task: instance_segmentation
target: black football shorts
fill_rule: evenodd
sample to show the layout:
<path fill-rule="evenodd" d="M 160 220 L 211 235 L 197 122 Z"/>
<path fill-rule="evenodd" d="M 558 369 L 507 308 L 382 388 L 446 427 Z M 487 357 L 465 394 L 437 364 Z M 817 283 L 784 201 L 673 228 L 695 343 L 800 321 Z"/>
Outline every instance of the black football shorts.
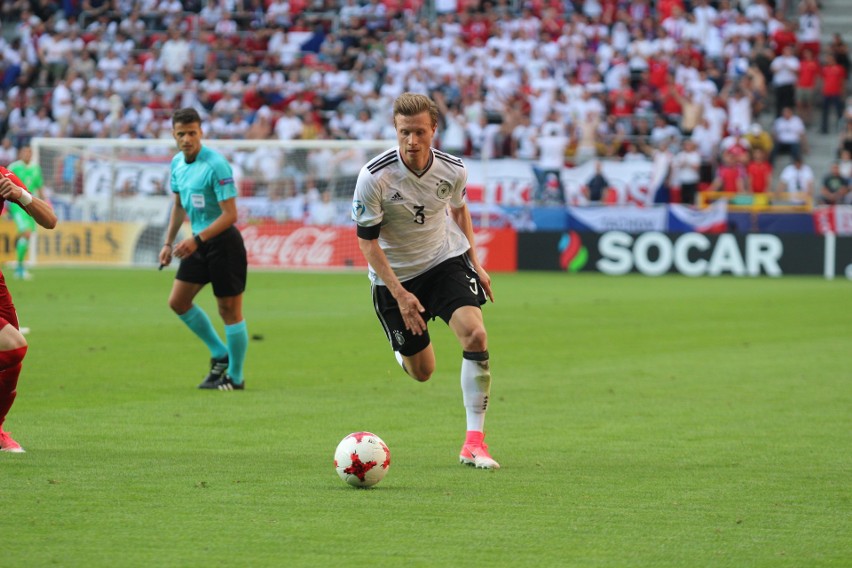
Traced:
<path fill-rule="evenodd" d="M 242 235 L 236 227 L 232 226 L 217 236 L 201 244 L 197 250 L 190 256 L 181 260 L 176 276 L 177 280 L 204 285 L 211 282 L 215 297 L 228 297 L 240 295 L 245 291 L 247 276 L 247 255 Z"/>
<path fill-rule="evenodd" d="M 482 288 L 479 277 L 465 254 L 447 260 L 418 276 L 402 283 L 405 288 L 416 296 L 425 309 L 422 318 L 427 321 L 439 317 L 448 323 L 455 310 L 463 306 L 474 306 L 479 307 L 486 302 L 485 292 Z M 379 320 L 393 349 L 405 356 L 415 355 L 430 344 L 428 330 L 419 336 L 415 335 L 406 328 L 396 300 L 384 285 L 373 285 L 372 290 L 374 307 Z"/>

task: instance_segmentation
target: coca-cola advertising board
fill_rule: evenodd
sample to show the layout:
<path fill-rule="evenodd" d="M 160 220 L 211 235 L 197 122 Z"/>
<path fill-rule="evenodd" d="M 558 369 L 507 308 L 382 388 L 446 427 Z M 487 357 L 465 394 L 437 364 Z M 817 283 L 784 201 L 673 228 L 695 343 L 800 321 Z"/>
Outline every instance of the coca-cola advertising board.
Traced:
<path fill-rule="evenodd" d="M 283 224 L 266 223 L 247 225 L 240 227 L 245 243 L 249 267 L 315 269 L 368 266 L 358 247 L 354 229 L 350 227 L 304 225 L 300 223 L 287 223 Z"/>
<path fill-rule="evenodd" d="M 258 268 L 315 269 L 331 269 L 357 267 L 366 268 L 367 264 L 359 249 L 354 226 L 317 226 L 298 223 L 263 223 L 240 226 L 247 251 L 249 266 Z M 480 229 L 476 231 L 477 252 L 480 261 L 487 269 L 495 271 L 516 271 L 517 241 L 514 228 L 495 229 Z"/>

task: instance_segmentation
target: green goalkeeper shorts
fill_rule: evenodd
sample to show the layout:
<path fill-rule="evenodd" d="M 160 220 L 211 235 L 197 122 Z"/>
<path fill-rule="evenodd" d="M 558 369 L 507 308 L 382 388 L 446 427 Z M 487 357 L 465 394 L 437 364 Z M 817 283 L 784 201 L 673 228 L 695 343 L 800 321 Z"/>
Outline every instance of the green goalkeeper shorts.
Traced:
<path fill-rule="evenodd" d="M 17 228 L 18 233 L 34 232 L 37 226 L 37 225 L 34 219 L 25 211 L 15 203 L 7 202 L 8 207 L 13 221 Z"/>

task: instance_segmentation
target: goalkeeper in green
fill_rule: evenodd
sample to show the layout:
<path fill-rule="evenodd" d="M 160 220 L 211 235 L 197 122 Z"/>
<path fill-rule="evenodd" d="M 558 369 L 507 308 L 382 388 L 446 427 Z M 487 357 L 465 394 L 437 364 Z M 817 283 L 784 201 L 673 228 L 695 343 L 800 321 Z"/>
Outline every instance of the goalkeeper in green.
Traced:
<path fill-rule="evenodd" d="M 16 244 L 16 259 L 17 263 L 14 275 L 19 279 L 29 279 L 32 275 L 25 269 L 25 261 L 29 248 L 31 237 L 37 226 L 35 220 L 17 204 L 11 201 L 7 205 L 12 219 L 17 227 Z M 14 173 L 24 184 L 32 195 L 39 197 L 43 186 L 43 180 L 41 167 L 32 161 L 32 149 L 28 146 L 24 146 L 19 151 L 17 160 L 9 165 L 8 169 Z"/>

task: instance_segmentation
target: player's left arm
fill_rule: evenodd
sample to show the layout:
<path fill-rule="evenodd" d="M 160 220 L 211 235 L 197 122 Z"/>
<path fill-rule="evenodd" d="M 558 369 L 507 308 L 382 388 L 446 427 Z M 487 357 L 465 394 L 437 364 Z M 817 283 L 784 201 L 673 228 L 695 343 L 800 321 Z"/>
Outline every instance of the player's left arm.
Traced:
<path fill-rule="evenodd" d="M 212 161 L 213 173 L 210 188 L 215 196 L 221 211 L 219 216 L 207 227 L 198 233 L 202 240 L 206 241 L 217 236 L 236 224 L 238 218 L 237 199 L 238 191 L 235 184 L 234 173 L 229 163 L 224 159 Z"/>
<path fill-rule="evenodd" d="M 480 263 L 476 251 L 472 219 L 466 203 L 458 207 L 450 205 L 450 211 L 454 221 L 464 233 L 470 244 L 470 248 L 467 253 L 480 279 L 481 284 L 489 299 L 494 303 L 494 299 L 491 286 L 491 278 L 487 272 Z"/>
<path fill-rule="evenodd" d="M 57 217 L 51 206 L 47 202 L 31 194 L 23 187 L 23 183 L 18 180 L 13 174 L 7 174 L 0 177 L 0 197 L 16 203 L 34 219 L 38 225 L 48 229 L 53 229 L 57 223 Z"/>
<path fill-rule="evenodd" d="M 221 213 L 209 226 L 195 235 L 190 236 L 179 243 L 175 248 L 175 255 L 179 258 L 183 258 L 190 255 L 198 249 L 199 245 L 197 239 L 203 243 L 217 236 L 235 224 L 237 220 L 237 211 L 236 198 L 230 198 L 219 202 Z"/>
<path fill-rule="evenodd" d="M 206 241 L 220 234 L 237 223 L 238 215 L 236 198 L 232 197 L 218 202 L 222 213 L 206 228 L 197 234 L 203 239 L 201 240 Z"/>

